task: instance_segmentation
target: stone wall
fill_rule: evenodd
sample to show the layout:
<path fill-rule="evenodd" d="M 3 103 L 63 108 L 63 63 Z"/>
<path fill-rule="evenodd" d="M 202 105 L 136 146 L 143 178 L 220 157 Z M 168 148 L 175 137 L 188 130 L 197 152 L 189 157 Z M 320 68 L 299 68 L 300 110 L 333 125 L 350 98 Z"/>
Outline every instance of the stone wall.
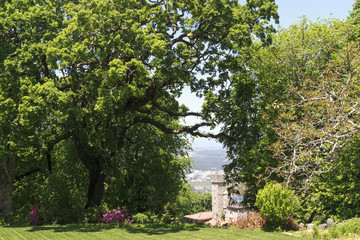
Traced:
<path fill-rule="evenodd" d="M 12 210 L 12 186 L 14 181 L 15 167 L 15 162 L 13 157 L 3 164 L 0 164 L 0 216 L 11 212 Z"/>

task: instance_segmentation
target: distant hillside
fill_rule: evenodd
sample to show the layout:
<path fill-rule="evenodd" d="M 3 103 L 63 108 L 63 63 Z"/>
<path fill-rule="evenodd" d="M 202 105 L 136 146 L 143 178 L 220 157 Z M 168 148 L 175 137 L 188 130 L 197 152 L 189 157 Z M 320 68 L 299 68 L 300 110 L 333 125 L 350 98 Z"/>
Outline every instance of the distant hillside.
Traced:
<path fill-rule="evenodd" d="M 204 148 L 202 149 L 197 149 L 189 153 L 190 158 L 193 160 L 193 169 L 198 170 L 221 170 L 223 165 L 227 163 L 226 156 L 226 150 L 221 148 L 210 149 L 206 149 Z"/>

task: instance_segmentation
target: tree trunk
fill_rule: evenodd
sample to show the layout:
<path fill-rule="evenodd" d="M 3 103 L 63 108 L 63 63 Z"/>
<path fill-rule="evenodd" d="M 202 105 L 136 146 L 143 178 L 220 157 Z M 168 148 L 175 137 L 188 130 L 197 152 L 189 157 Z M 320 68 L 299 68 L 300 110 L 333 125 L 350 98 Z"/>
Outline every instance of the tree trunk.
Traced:
<path fill-rule="evenodd" d="M 104 184 L 106 177 L 106 159 L 101 156 L 100 154 L 96 154 L 96 150 L 90 152 L 89 148 L 85 147 L 86 145 L 82 144 L 79 138 L 75 136 L 74 141 L 77 152 L 81 162 L 84 164 L 88 171 L 89 175 L 89 182 L 87 196 L 87 202 L 84 208 L 90 208 L 95 207 L 100 205 L 104 194 L 105 188 Z"/>
<path fill-rule="evenodd" d="M 100 169 L 89 169 L 89 183 L 87 197 L 87 202 L 85 208 L 90 208 L 95 207 L 100 205 L 104 194 L 104 184 L 106 176 Z"/>
<path fill-rule="evenodd" d="M 15 157 L 11 156 L 4 164 L 0 164 L 0 216 L 12 212 L 13 200 L 12 202 L 13 185 L 15 177 Z"/>

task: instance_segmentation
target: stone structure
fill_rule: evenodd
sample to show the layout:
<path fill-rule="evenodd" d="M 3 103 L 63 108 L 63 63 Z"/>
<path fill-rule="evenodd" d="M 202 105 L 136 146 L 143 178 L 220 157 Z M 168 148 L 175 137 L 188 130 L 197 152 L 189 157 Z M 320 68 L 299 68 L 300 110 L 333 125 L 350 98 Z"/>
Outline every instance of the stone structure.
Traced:
<path fill-rule="evenodd" d="M 11 212 L 12 210 L 12 186 L 14 181 L 15 173 L 15 161 L 12 157 L 6 162 L 0 165 L 0 216 Z"/>
<path fill-rule="evenodd" d="M 224 201 L 224 194 L 225 192 L 227 196 L 227 188 L 225 182 L 224 175 L 217 174 L 215 175 L 211 175 L 210 177 L 212 185 L 212 207 L 213 219 L 217 221 L 218 220 L 220 220 L 224 213 L 224 206 L 225 208 L 227 204 L 228 203 Z"/>
<path fill-rule="evenodd" d="M 213 220 L 217 221 L 223 218 L 228 219 L 236 219 L 246 211 L 242 203 L 242 196 L 244 192 L 244 188 L 240 186 L 239 190 L 240 194 L 239 196 L 231 195 L 230 197 L 227 191 L 227 186 L 225 180 L 225 175 L 215 174 L 217 175 L 211 175 L 210 177 L 212 185 L 212 206 Z"/>

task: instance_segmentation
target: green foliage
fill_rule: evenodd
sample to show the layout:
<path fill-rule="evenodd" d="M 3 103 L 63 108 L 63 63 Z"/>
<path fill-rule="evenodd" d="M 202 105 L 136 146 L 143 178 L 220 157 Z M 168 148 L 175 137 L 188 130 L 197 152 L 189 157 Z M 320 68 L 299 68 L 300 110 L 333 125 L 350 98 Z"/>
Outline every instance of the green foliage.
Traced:
<path fill-rule="evenodd" d="M 175 216 L 181 219 L 183 219 L 184 215 L 194 214 L 200 212 L 202 212 L 211 211 L 212 205 L 212 198 L 210 193 L 206 193 L 200 194 L 193 192 L 190 185 L 186 184 L 187 185 L 184 185 L 180 193 L 179 193 L 175 202 L 172 206 L 172 212 L 173 210 Z"/>
<path fill-rule="evenodd" d="M 165 203 L 162 209 L 150 209 L 145 212 L 136 214 L 132 217 L 136 223 L 136 220 L 138 214 L 141 222 L 143 217 L 145 222 L 154 223 L 175 223 L 182 222 L 185 220 L 184 216 L 187 215 L 207 211 L 211 211 L 211 194 L 209 193 L 201 194 L 195 193 L 191 191 L 191 186 L 187 184 L 182 184 L 181 190 L 173 201 Z M 143 216 L 146 215 L 147 217 Z"/>
<path fill-rule="evenodd" d="M 360 2 L 359 0 L 355 0 L 355 3 L 353 4 L 353 8 L 349 15 L 348 19 L 347 21 L 352 25 L 351 28 L 352 28 L 351 35 L 350 39 L 357 42 L 360 36 L 360 30 L 359 26 L 360 20 Z"/>
<path fill-rule="evenodd" d="M 315 190 L 315 196 L 317 196 L 317 203 L 313 205 L 318 207 L 317 211 L 322 213 L 323 219 L 318 220 L 324 220 L 328 217 L 330 217 L 337 221 L 345 220 L 360 215 L 360 176 L 359 172 L 360 164 L 358 151 L 359 152 L 360 143 L 359 136 L 355 136 L 346 146 L 346 150 L 341 153 L 338 159 L 337 167 L 325 174 L 319 177 L 313 187 Z"/>
<path fill-rule="evenodd" d="M 279 140 L 271 146 L 274 150 L 274 156 L 281 164 L 277 170 L 294 189 L 307 188 L 307 193 L 301 196 L 304 202 L 303 207 L 308 213 L 309 218 L 303 220 L 310 222 L 316 219 L 323 220 L 329 217 L 339 220 L 355 217 L 359 212 L 357 205 L 359 197 L 357 193 L 358 174 L 357 155 L 358 150 L 357 129 L 356 124 L 351 124 L 358 121 L 358 111 L 352 104 L 357 100 L 359 93 L 358 71 L 359 67 L 357 63 L 358 55 L 358 46 L 346 38 L 339 38 L 341 43 L 332 53 L 323 75 L 315 78 L 303 78 L 299 85 L 293 84 L 287 94 L 288 99 L 280 108 L 278 120 L 274 124 Z M 338 96 L 336 100 L 329 96 Z M 340 117 L 343 121 L 339 122 Z"/>
<path fill-rule="evenodd" d="M 238 67 L 247 69 L 240 73 L 233 75 L 232 87 L 227 91 L 221 91 L 209 99 L 208 108 L 216 109 L 218 120 L 224 122 L 223 130 L 228 134 L 234 137 L 237 141 L 225 138 L 222 142 L 228 149 L 228 156 L 231 161 L 225 168 L 230 178 L 247 184 L 247 191 L 245 195 L 245 202 L 250 208 L 254 206 L 256 192 L 265 185 L 265 178 L 279 182 L 283 181 L 283 176 L 273 169 L 278 167 L 280 163 L 277 153 L 287 156 L 292 153 L 287 151 L 281 152 L 281 146 L 276 145 L 279 135 L 277 121 L 287 116 L 279 117 L 281 110 L 287 107 L 290 103 L 289 91 L 295 87 L 301 87 L 303 79 L 315 79 L 323 75 L 336 49 L 341 48 L 346 36 L 342 34 L 348 30 L 346 24 L 336 20 L 332 20 L 317 22 L 311 22 L 305 18 L 287 29 L 280 29 L 278 33 L 273 35 L 273 42 L 271 46 L 264 48 L 259 45 L 253 46 L 245 50 L 248 54 L 246 58 L 239 60 Z M 294 96 L 294 104 L 298 103 L 300 96 Z M 297 113 L 302 109 L 297 109 L 293 111 Z"/>
<path fill-rule="evenodd" d="M 295 191 L 288 189 L 284 187 L 278 183 L 269 183 L 257 193 L 255 205 L 260 211 L 261 216 L 265 219 L 267 227 L 274 228 L 280 227 L 284 229 L 288 223 L 292 216 L 296 210 L 298 204 L 298 200 L 295 195 Z"/>
<path fill-rule="evenodd" d="M 100 205 L 92 208 L 86 209 L 83 210 L 83 214 L 82 219 L 79 219 L 81 223 L 86 224 L 100 223 L 104 213 L 109 210 L 109 208 L 106 203 L 102 202 Z"/>
<path fill-rule="evenodd" d="M 170 211 L 170 203 L 169 203 L 164 206 L 164 210 L 162 214 L 161 215 L 160 221 L 161 223 L 165 223 L 167 224 L 173 222 L 175 222 L 175 217 L 173 217 Z"/>
<path fill-rule="evenodd" d="M 134 221 L 134 223 L 143 224 L 163 224 L 174 223 L 173 219 L 174 220 L 175 219 L 168 209 L 169 204 L 166 204 L 163 210 L 159 212 L 148 211 L 143 213 L 139 213 L 135 214 L 132 218 Z"/>
<path fill-rule="evenodd" d="M 84 209 L 86 198 L 86 190 L 88 183 L 87 172 L 81 163 L 77 161 L 74 145 L 71 141 L 64 141 L 58 144 L 54 150 L 52 158 L 56 160 L 51 174 L 45 174 L 40 172 L 27 176 L 16 182 L 14 194 L 15 209 L 24 209 L 15 213 L 23 217 L 30 211 L 33 203 L 39 203 L 43 210 L 41 214 L 43 223 L 49 224 L 54 222 L 62 224 L 83 222 L 88 223 L 98 223 L 103 213 L 108 210 L 120 206 L 126 206 L 132 211 L 150 211 L 162 215 L 164 207 L 169 201 L 174 202 L 181 188 L 186 172 L 189 168 L 190 163 L 188 158 L 179 158 L 174 156 L 183 144 L 182 140 L 170 135 L 166 135 L 159 132 L 156 138 L 151 138 L 151 134 L 147 137 L 141 135 L 139 129 L 138 136 L 143 138 L 144 146 L 157 146 L 155 147 L 144 147 L 139 150 L 132 148 L 132 153 L 127 156 L 133 156 L 120 167 L 113 166 L 109 174 L 109 178 L 106 182 L 106 194 L 103 202 L 100 206 L 90 209 Z M 141 131 L 146 134 L 146 127 Z"/>
<path fill-rule="evenodd" d="M 217 116 L 218 120 L 224 122 L 224 131 L 240 141 L 224 139 L 223 143 L 228 149 L 228 155 L 232 162 L 224 168 L 230 179 L 246 183 L 247 189 L 245 196 L 245 206 L 254 207 L 256 192 L 264 186 L 266 180 L 274 180 L 278 182 L 287 182 L 291 188 L 296 190 L 300 200 L 300 208 L 296 217 L 304 222 L 321 221 L 329 217 L 340 220 L 358 215 L 358 164 L 356 159 L 358 146 L 355 139 L 351 140 L 355 134 L 358 121 L 358 110 L 352 106 L 359 96 L 358 69 L 358 46 L 348 40 L 353 32 L 349 24 L 336 20 L 310 22 L 305 18 L 300 22 L 285 29 L 281 29 L 273 37 L 273 44 L 265 49 L 255 45 L 246 50 L 250 56 L 240 61 L 248 71 L 233 76 L 233 84 L 229 91 L 223 91 L 209 96 L 208 107 L 219 110 Z M 350 121 L 338 122 L 340 114 Z M 335 100 L 323 96 L 341 96 Z M 355 123 L 356 127 L 350 126 L 351 122 Z M 299 189 L 307 189 L 306 193 Z"/>
<path fill-rule="evenodd" d="M 187 141 L 174 135 L 168 135 L 144 125 L 132 133 L 135 139 L 142 143 L 138 145 L 128 144 L 124 145 L 121 165 L 114 163 L 109 170 L 109 177 L 106 183 L 106 191 L 104 201 L 108 203 L 111 208 L 115 208 L 119 206 L 125 206 L 133 212 L 147 212 L 145 211 L 159 212 L 163 211 L 164 206 L 169 202 L 174 202 L 182 187 L 186 174 L 190 169 L 190 159 L 186 157 L 180 157 L 185 155 L 183 147 L 186 147 Z"/>
<path fill-rule="evenodd" d="M 348 220 L 347 220 L 339 224 L 334 226 L 334 227 L 329 229 L 328 231 L 331 236 L 335 238 L 345 237 L 349 237 L 351 238 L 355 236 L 360 236 L 360 218 L 353 218 Z"/>
<path fill-rule="evenodd" d="M 222 88 L 231 77 L 227 73 L 238 71 L 234 64 L 243 47 L 251 46 L 254 36 L 265 44 L 269 43 L 274 29 L 269 22 L 273 19 L 278 20 L 277 7 L 273 0 L 248 1 L 242 5 L 235 1 L 158 1 L 115 1 L 111 0 L 63 1 L 42 0 L 32 1 L 1 1 L 0 13 L 0 159 L 16 158 L 18 176 L 27 175 L 17 185 L 16 194 L 20 209 L 31 201 L 39 201 L 50 215 L 62 222 L 73 209 L 91 208 L 100 205 L 104 197 L 113 208 L 134 203 L 135 210 L 163 209 L 164 203 L 172 201 L 179 190 L 179 185 L 188 166 L 185 156 L 186 142 L 184 134 L 202 135 L 198 128 L 215 124 L 209 111 L 194 114 L 176 101 L 185 86 L 190 86 L 192 92 L 200 96 L 208 93 L 212 89 Z M 81 173 L 58 169 L 56 165 L 64 162 L 56 147 L 64 141 L 71 145 L 76 157 L 69 163 Z M 201 116 L 205 123 L 193 126 L 181 126 L 180 121 L 181 116 Z M 28 176 L 34 169 L 40 169 L 35 176 Z M 25 199 L 25 192 L 30 192 L 29 200 Z M 175 146 L 170 152 L 168 146 Z M 40 194 L 47 194 L 51 200 Z M 206 80 L 199 76 L 209 76 Z"/>
<path fill-rule="evenodd" d="M 346 220 L 326 230 L 320 230 L 319 228 L 315 228 L 313 234 L 312 232 L 312 236 L 316 239 L 357 239 L 360 235 L 360 219 L 358 218 L 351 218 L 353 219 Z"/>
<path fill-rule="evenodd" d="M 30 225 L 30 218 L 27 217 L 27 213 L 29 212 L 20 213 L 19 211 L 16 211 L 3 216 L 0 219 L 0 226 L 6 226 L 15 225 L 19 226 Z"/>
<path fill-rule="evenodd" d="M 149 217 L 145 214 L 141 213 L 138 213 L 134 215 L 133 214 L 132 218 L 135 224 L 136 223 L 143 224 L 150 223 Z"/>
<path fill-rule="evenodd" d="M 41 218 L 43 223 L 51 223 L 56 222 L 61 224 L 70 223 L 78 223 L 83 218 L 83 210 L 86 200 L 87 176 L 83 165 L 77 161 L 74 147 L 71 141 L 64 141 L 57 145 L 53 152 L 53 158 L 57 160 L 53 165 L 52 174 L 38 172 L 20 179 L 14 184 L 14 208 L 16 213 L 22 216 L 26 216 L 31 209 L 33 204 L 38 204 L 41 208 Z"/>

